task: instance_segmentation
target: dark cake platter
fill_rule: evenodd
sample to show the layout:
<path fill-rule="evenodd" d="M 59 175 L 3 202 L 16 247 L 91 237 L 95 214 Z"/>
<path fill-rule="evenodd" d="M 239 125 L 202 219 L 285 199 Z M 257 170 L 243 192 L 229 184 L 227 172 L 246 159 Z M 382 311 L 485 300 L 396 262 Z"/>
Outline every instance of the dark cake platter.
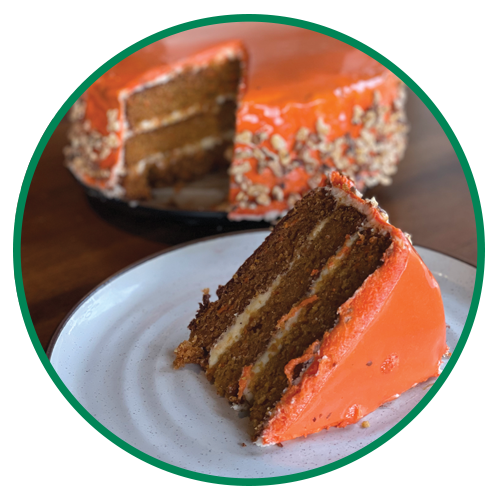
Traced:
<path fill-rule="evenodd" d="M 152 189 L 152 199 L 141 201 L 126 201 L 107 197 L 100 192 L 87 186 L 83 186 L 92 207 L 102 215 L 110 212 L 137 219 L 146 219 L 150 222 L 177 222 L 194 226 L 201 225 L 221 226 L 228 229 L 245 229 L 269 227 L 269 222 L 263 221 L 233 221 L 228 219 L 228 213 L 225 209 L 228 205 L 227 200 L 229 188 L 227 173 L 220 172 L 206 176 L 199 180 L 185 185 L 181 184 L 171 187 Z"/>

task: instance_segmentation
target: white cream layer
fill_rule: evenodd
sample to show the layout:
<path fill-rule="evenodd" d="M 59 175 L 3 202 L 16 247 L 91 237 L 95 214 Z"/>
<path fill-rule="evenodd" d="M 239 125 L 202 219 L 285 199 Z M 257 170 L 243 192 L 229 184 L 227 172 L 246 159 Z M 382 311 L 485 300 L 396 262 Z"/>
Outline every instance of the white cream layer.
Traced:
<path fill-rule="evenodd" d="M 202 139 L 197 143 L 193 144 L 189 144 L 168 151 L 155 153 L 147 156 L 139 161 L 132 167 L 137 173 L 142 174 L 148 165 L 154 165 L 159 168 L 163 168 L 166 166 L 166 162 L 174 158 L 177 159 L 187 156 L 192 156 L 201 151 L 206 151 L 214 148 L 219 145 L 223 144 L 224 142 L 231 141 L 234 136 L 234 130 L 229 130 L 218 136 L 209 136 Z"/>
<path fill-rule="evenodd" d="M 266 292 L 256 295 L 241 314 L 237 316 L 235 321 L 221 336 L 217 342 L 212 348 L 210 352 L 209 363 L 209 367 L 214 366 L 218 361 L 220 357 L 224 352 L 227 349 L 241 338 L 242 333 L 248 324 L 252 315 L 265 305 L 281 281 L 282 276 L 278 276 Z"/>
<path fill-rule="evenodd" d="M 215 113 L 219 112 L 221 105 L 228 101 L 233 101 L 237 98 L 235 94 L 228 94 L 226 95 L 219 95 L 215 98 L 215 102 L 210 104 L 203 104 L 197 103 L 183 109 L 174 111 L 166 115 L 156 117 L 149 119 L 142 120 L 139 124 L 135 126 L 133 130 L 129 130 L 126 138 L 135 134 L 136 133 L 141 133 L 150 132 L 159 128 L 181 122 L 197 114 L 210 112 Z"/>

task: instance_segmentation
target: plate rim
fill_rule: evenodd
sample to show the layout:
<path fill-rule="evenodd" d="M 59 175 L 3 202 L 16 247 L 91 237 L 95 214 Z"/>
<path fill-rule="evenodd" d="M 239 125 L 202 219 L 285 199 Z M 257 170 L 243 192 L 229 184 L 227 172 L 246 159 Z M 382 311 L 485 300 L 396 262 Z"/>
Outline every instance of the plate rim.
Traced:
<path fill-rule="evenodd" d="M 226 238 L 246 234 L 258 232 L 264 232 L 271 233 L 273 229 L 256 228 L 208 236 L 181 243 L 153 253 L 132 263 L 111 275 L 106 279 L 102 281 L 81 298 L 70 310 L 56 328 L 53 333 L 46 351 L 46 354 L 50 362 L 56 344 L 64 328 L 70 319 L 83 303 L 100 290 L 115 280 L 122 275 L 139 266 L 162 255 L 193 245 L 216 239 Z M 441 255 L 477 270 L 477 267 L 461 259 L 448 254 L 423 245 L 412 245 L 434 252 Z"/>

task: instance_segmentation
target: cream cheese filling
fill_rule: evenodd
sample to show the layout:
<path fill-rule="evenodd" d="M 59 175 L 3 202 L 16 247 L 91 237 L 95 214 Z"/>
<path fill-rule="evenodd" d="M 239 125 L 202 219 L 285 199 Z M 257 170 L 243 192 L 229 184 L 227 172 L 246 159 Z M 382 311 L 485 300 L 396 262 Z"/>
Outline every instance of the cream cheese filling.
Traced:
<path fill-rule="evenodd" d="M 128 131 L 127 138 L 137 133 L 143 133 L 152 131 L 161 127 L 174 124 L 185 120 L 197 114 L 209 112 L 216 113 L 220 111 L 221 105 L 228 101 L 232 101 L 236 100 L 236 94 L 221 94 L 216 97 L 214 103 L 208 104 L 203 104 L 197 103 L 183 109 L 174 111 L 168 114 L 140 121 L 133 129 Z"/>
<path fill-rule="evenodd" d="M 252 315 L 267 303 L 273 292 L 281 282 L 282 276 L 278 276 L 266 292 L 259 294 L 253 298 L 245 309 L 236 319 L 232 326 L 229 327 L 221 336 L 217 342 L 212 348 L 210 352 L 209 363 L 209 367 L 215 366 L 223 352 L 240 339 L 242 333 L 248 324 Z"/>
<path fill-rule="evenodd" d="M 181 147 L 173 149 L 168 151 L 155 153 L 147 156 L 131 167 L 135 171 L 140 174 L 144 173 L 148 165 L 154 165 L 159 168 L 163 168 L 166 166 L 166 162 L 172 159 L 177 159 L 186 156 L 192 156 L 198 152 L 212 149 L 223 143 L 231 140 L 234 136 L 234 130 L 229 130 L 218 136 L 209 136 L 202 139 L 198 142 L 194 144 L 187 144 Z"/>

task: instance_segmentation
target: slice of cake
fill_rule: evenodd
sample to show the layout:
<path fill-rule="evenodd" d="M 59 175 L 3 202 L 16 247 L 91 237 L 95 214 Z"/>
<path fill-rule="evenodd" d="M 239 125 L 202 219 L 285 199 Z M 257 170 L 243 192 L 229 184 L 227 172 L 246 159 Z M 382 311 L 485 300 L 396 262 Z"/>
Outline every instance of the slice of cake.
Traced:
<path fill-rule="evenodd" d="M 278 224 L 265 241 L 241 267 L 229 282 L 217 290 L 218 301 L 211 302 L 206 294 L 198 313 L 189 326 L 192 335 L 176 349 L 176 369 L 187 363 L 199 363 L 218 391 L 236 407 L 247 407 L 257 443 L 267 445 L 310 434 L 332 426 L 341 427 L 355 422 L 418 383 L 438 374 L 442 356 L 447 352 L 444 310 L 438 285 L 404 234 L 389 223 L 386 213 L 380 209 L 374 200 L 363 200 L 351 182 L 334 172 L 329 185 L 312 190 Z"/>
<path fill-rule="evenodd" d="M 407 128 L 404 110 L 404 87 L 395 75 L 365 54 L 337 40 L 302 28 L 264 23 L 231 23 L 195 29 L 169 37 L 142 49 L 119 63 L 91 86 L 74 107 L 71 116 L 70 144 L 65 150 L 67 165 L 80 181 L 108 196 L 128 200 L 143 200 L 151 197 L 153 189 L 188 182 L 231 165 L 227 179 L 227 209 L 231 219 L 274 219 L 286 213 L 307 191 L 322 184 L 330 170 L 337 170 L 351 178 L 360 190 L 380 183 L 388 184 L 405 149 Z"/>

